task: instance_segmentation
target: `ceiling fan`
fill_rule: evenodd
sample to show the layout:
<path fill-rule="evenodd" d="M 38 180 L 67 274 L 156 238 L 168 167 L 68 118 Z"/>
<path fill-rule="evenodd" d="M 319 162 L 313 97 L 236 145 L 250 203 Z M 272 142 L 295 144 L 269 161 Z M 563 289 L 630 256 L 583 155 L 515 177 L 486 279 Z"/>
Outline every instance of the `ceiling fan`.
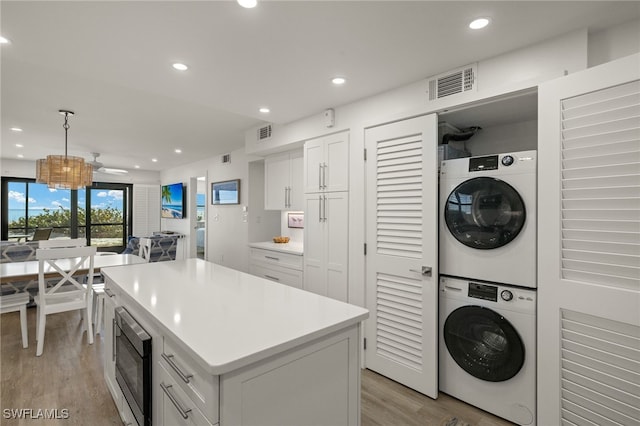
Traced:
<path fill-rule="evenodd" d="M 92 152 L 93 160 L 88 162 L 88 163 L 92 165 L 95 173 L 101 173 L 115 175 L 123 175 L 128 173 L 128 171 L 123 169 L 111 168 L 104 167 L 103 163 L 96 160 L 100 155 L 100 153 Z"/>

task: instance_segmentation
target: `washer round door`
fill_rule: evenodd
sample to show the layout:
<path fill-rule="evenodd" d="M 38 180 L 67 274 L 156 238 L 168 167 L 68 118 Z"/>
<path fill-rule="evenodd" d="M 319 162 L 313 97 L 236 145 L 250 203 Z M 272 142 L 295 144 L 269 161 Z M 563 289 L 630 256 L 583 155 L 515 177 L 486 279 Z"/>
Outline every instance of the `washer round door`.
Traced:
<path fill-rule="evenodd" d="M 506 245 L 519 234 L 525 223 L 526 213 L 524 203 L 520 195 L 512 186 L 501 180 L 488 177 L 478 177 L 466 181 L 457 186 L 449 195 L 445 204 L 444 211 L 445 222 L 450 232 L 458 241 L 467 246 L 476 249 L 493 249 Z"/>
<path fill-rule="evenodd" d="M 468 373 L 479 379 L 492 382 L 499 382 L 508 380 L 516 375 L 523 366 L 525 359 L 525 349 L 521 338 L 510 322 L 493 310 L 479 306 L 463 306 L 453 311 L 446 319 L 443 331 L 444 340 L 449 353 L 458 365 Z"/>

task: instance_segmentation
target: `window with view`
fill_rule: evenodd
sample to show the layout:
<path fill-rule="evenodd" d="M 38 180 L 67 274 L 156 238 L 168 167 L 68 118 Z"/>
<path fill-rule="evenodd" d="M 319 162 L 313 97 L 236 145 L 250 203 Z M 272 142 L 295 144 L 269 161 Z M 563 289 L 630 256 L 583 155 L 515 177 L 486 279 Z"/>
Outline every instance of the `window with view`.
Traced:
<path fill-rule="evenodd" d="M 132 216 L 130 199 L 132 188 L 131 184 L 96 183 L 91 187 L 79 190 L 52 189 L 31 179 L 9 178 L 2 177 L 2 240 L 26 241 L 31 239 L 37 228 L 52 228 L 50 239 L 65 238 L 86 238 L 88 244 L 115 251 L 123 249 L 126 244 L 126 237 L 131 227 Z"/>

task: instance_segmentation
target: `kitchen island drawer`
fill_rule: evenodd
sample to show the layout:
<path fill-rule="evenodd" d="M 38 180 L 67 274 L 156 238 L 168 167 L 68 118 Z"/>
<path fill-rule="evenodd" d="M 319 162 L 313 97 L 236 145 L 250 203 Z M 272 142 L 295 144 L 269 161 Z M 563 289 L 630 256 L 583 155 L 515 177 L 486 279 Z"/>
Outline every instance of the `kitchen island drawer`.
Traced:
<path fill-rule="evenodd" d="M 201 411 L 192 399 L 188 397 L 183 388 L 170 372 L 172 368 L 168 368 L 164 362 L 160 362 L 158 367 L 159 371 L 159 385 L 156 391 L 159 395 L 158 402 L 158 410 L 159 416 L 157 423 L 162 426 L 211 426 L 211 422 Z"/>
<path fill-rule="evenodd" d="M 178 345 L 174 343 L 171 339 L 164 336 L 163 341 L 163 350 L 159 362 L 162 366 L 174 380 L 175 382 L 188 397 L 208 419 L 211 423 L 216 424 L 219 420 L 219 377 L 208 373 Z"/>
<path fill-rule="evenodd" d="M 303 256 L 270 250 L 251 248 L 250 251 L 250 258 L 252 262 L 256 261 L 271 265 L 280 265 L 278 266 L 293 268 L 302 271 L 303 267 Z"/>
<path fill-rule="evenodd" d="M 298 288 L 302 288 L 303 284 L 303 271 L 288 268 L 270 267 L 266 265 L 260 265 L 253 262 L 250 266 L 250 272 L 251 274 L 284 284 Z"/>

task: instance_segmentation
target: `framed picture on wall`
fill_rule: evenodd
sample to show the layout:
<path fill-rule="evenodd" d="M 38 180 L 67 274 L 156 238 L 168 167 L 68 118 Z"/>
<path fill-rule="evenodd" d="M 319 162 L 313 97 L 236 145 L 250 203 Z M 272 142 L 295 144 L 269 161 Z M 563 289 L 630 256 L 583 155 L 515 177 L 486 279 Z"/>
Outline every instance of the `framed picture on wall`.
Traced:
<path fill-rule="evenodd" d="M 304 228 L 304 214 L 302 213 L 288 213 L 288 227 L 291 228 Z"/>
<path fill-rule="evenodd" d="M 212 183 L 211 198 L 211 203 L 214 205 L 232 205 L 240 203 L 240 179 Z"/>

